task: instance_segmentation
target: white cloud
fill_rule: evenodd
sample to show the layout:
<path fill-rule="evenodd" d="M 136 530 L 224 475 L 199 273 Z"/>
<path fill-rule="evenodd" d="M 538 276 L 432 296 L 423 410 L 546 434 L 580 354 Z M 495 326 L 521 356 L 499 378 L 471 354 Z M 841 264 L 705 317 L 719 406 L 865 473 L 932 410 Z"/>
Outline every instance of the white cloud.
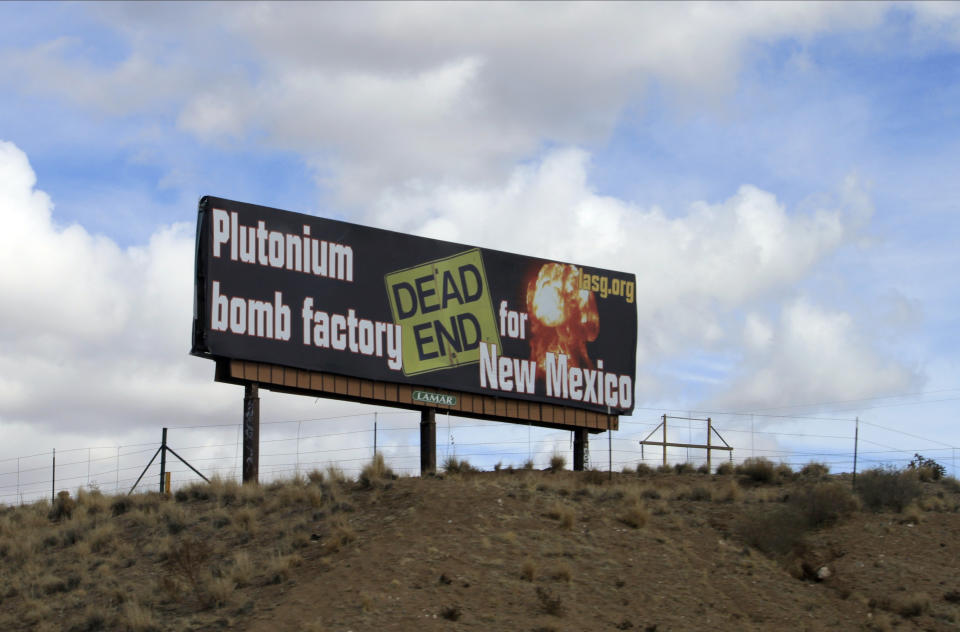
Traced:
<path fill-rule="evenodd" d="M 0 270 L 0 294 L 5 298 L 0 305 L 0 376 L 0 421 L 26 420 L 62 424 L 85 423 L 89 427 L 114 426 L 119 422 L 153 423 L 167 415 L 208 414 L 224 401 L 206 393 L 212 367 L 187 357 L 192 309 L 191 295 L 193 227 L 183 224 L 159 228 L 146 246 L 123 249 L 106 237 L 91 235 L 80 225 L 57 226 L 52 219 L 52 200 L 35 186 L 35 176 L 24 153 L 10 142 L 0 142 Z"/>
<path fill-rule="evenodd" d="M 755 326 L 748 319 L 746 358 L 731 382 L 713 404 L 721 409 L 755 410 L 779 406 L 810 404 L 873 397 L 882 394 L 904 392 L 919 389 L 921 377 L 892 359 L 882 357 L 867 338 L 858 331 L 858 326 L 851 314 L 820 307 L 798 298 L 785 305 L 774 330 L 765 332 L 770 340 L 763 345 L 749 344 L 751 338 L 756 336 Z"/>
<path fill-rule="evenodd" d="M 500 181 L 517 161 L 535 154 L 546 143 L 588 145 L 606 138 L 630 101 L 654 80 L 695 101 L 732 88 L 745 48 L 787 38 L 805 40 L 819 34 L 874 26 L 888 9 L 885 5 L 826 3 L 735 4 L 651 3 L 469 4 L 354 4 L 268 3 L 221 6 L 99 5 L 89 8 L 121 35 L 129 50 L 110 62 L 87 60 L 94 43 L 59 39 L 29 49 L 0 51 L 0 78 L 17 89 L 52 94 L 110 113 L 161 111 L 174 115 L 182 128 L 204 139 L 240 138 L 298 152 L 321 172 L 338 176 L 331 181 L 346 201 L 366 202 L 384 186 L 419 181 Z"/>

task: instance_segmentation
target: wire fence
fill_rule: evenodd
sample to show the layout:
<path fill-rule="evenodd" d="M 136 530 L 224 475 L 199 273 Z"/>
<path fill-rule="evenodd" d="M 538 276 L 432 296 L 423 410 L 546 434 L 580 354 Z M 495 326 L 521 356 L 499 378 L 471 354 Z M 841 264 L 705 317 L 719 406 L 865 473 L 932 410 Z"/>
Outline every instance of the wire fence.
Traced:
<path fill-rule="evenodd" d="M 798 469 L 813 460 L 827 465 L 835 473 L 853 471 L 855 451 L 859 471 L 883 465 L 905 467 L 918 454 L 934 459 L 955 477 L 958 447 L 887 426 L 851 418 L 801 417 L 720 413 L 712 417 L 712 425 L 733 449 L 727 454 L 712 454 L 713 467 L 726 458 L 736 463 L 750 457 L 763 457 Z M 263 482 L 334 466 L 354 478 L 378 451 L 389 467 L 399 474 L 414 475 L 420 473 L 419 412 L 389 411 L 323 418 L 261 421 L 259 478 Z M 11 505 L 49 499 L 59 490 L 98 489 L 105 493 L 128 493 L 159 446 L 161 431 L 157 428 L 157 442 L 65 449 L 0 459 L 0 504 Z M 572 464 L 573 432 L 437 415 L 437 457 L 439 466 L 449 457 L 466 460 L 479 469 L 493 469 L 497 465 L 520 467 L 529 460 L 535 468 L 544 468 L 557 453 Z M 242 466 L 241 424 L 169 427 L 168 445 L 207 477 L 240 480 Z M 647 437 L 662 442 L 661 418 L 651 413 L 649 418 L 621 418 L 619 431 L 589 435 L 588 466 L 603 470 L 633 468 L 642 462 L 654 467 L 663 463 L 663 447 L 644 446 L 639 442 Z M 706 439 L 706 425 L 692 419 L 669 422 L 667 441 L 702 445 Z M 697 466 L 707 463 L 706 449 L 668 447 L 667 464 L 687 462 Z M 167 458 L 167 471 L 171 473 L 173 489 L 201 479 L 176 459 Z M 159 459 L 148 468 L 137 489 L 159 488 Z M 691 417 L 688 412 L 668 411 Z"/>

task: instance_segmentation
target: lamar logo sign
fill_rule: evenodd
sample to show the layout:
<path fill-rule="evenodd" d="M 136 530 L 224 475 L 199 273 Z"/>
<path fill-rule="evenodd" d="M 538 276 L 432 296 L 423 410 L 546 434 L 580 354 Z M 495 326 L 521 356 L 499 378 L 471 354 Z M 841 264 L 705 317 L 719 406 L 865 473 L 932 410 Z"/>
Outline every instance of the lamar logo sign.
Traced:
<path fill-rule="evenodd" d="M 422 391 L 414 391 L 412 394 L 412 400 L 416 402 L 445 406 L 454 406 L 457 402 L 456 396 Z"/>

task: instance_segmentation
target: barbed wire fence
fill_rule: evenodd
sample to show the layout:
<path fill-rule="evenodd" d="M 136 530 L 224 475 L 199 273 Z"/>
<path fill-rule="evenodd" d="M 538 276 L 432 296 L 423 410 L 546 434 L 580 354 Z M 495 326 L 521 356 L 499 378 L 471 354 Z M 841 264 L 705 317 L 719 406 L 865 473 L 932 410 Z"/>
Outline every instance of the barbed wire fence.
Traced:
<path fill-rule="evenodd" d="M 734 448 L 729 457 L 734 463 L 759 456 L 798 469 L 813 460 L 828 465 L 833 473 L 851 472 L 856 449 L 859 471 L 879 466 L 905 467 L 918 453 L 945 466 L 948 475 L 957 476 L 958 447 L 863 419 L 840 417 L 813 417 L 720 412 L 712 415 L 712 424 Z M 389 468 L 401 475 L 419 475 L 419 412 L 390 410 L 331 417 L 261 421 L 260 454 L 260 478 L 262 483 L 333 466 L 355 478 L 376 452 L 382 454 Z M 14 505 L 49 499 L 59 490 L 94 489 L 113 494 L 128 493 L 161 442 L 59 449 L 0 459 L 0 505 Z M 477 468 L 522 467 L 528 460 L 537 469 L 546 467 L 555 453 L 564 457 L 569 467 L 572 462 L 573 437 L 570 431 L 477 420 L 437 414 L 437 465 L 452 457 L 465 460 Z M 204 475 L 240 481 L 242 440 L 240 423 L 216 425 L 169 426 L 168 444 Z M 590 435 L 588 466 L 603 470 L 634 469 L 640 462 L 654 467 L 662 464 L 663 450 L 645 448 L 639 443 L 657 427 L 661 419 L 651 410 L 646 420 L 643 412 L 620 419 L 619 431 Z M 689 420 L 671 424 L 670 439 L 701 444 L 706 437 L 706 428 Z M 706 464 L 706 449 L 668 447 L 668 463 Z M 167 461 L 174 489 L 201 480 L 198 476 L 178 461 Z M 159 462 L 149 466 L 138 489 L 158 489 Z M 691 411 L 666 411 L 689 416 Z M 855 425 L 859 430 L 855 448 Z M 714 467 L 721 460 L 713 456 Z"/>

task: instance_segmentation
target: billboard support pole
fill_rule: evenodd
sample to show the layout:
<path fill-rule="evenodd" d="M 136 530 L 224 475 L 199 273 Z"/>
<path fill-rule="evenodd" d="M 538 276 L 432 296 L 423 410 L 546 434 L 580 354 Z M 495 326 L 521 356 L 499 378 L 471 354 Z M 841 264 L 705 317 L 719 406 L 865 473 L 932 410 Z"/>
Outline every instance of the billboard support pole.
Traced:
<path fill-rule="evenodd" d="M 245 385 L 243 421 L 243 454 L 242 483 L 258 484 L 259 459 L 259 446 L 260 404 L 257 384 L 250 382 Z"/>
<path fill-rule="evenodd" d="M 435 409 L 431 408 L 421 408 L 420 436 L 420 456 L 421 476 L 436 472 L 436 430 Z"/>
<path fill-rule="evenodd" d="M 588 440 L 588 432 L 586 428 L 577 428 L 573 430 L 574 449 L 573 450 L 573 471 L 583 471 L 585 468 L 585 447 Z"/>

